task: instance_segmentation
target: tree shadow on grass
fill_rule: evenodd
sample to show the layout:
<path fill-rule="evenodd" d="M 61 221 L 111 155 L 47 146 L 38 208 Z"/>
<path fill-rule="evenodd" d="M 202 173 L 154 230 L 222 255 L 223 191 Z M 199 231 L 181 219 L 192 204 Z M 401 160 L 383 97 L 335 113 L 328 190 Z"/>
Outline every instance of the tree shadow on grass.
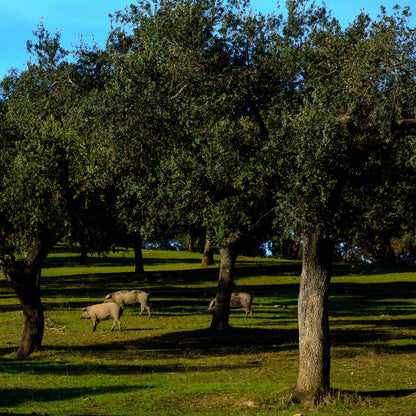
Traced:
<path fill-rule="evenodd" d="M 365 391 L 358 392 L 358 394 L 369 397 L 376 398 L 382 398 L 395 397 L 397 398 L 402 397 L 406 397 L 412 395 L 416 393 L 416 389 L 400 389 L 398 390 L 383 390 L 375 391 L 363 392 Z"/>
<path fill-rule="evenodd" d="M 188 331 L 182 331 L 172 332 L 160 335 L 140 337 L 132 340 L 112 341 L 100 343 L 95 343 L 92 335 L 90 345 L 53 346 L 49 350 L 66 353 L 70 350 L 74 352 L 111 353 L 115 351 L 134 351 L 146 353 L 155 353 L 155 359 L 164 354 L 184 357 L 184 351 L 196 351 L 201 355 L 222 355 L 244 353 L 250 352 L 255 353 L 263 352 L 293 350 L 297 349 L 298 335 L 297 329 L 243 328 L 232 327 L 227 331 L 215 331 L 208 328 Z M 0 348 L 0 357 L 13 352 L 10 347 Z M 45 345 L 44 350 L 49 348 Z"/>
<path fill-rule="evenodd" d="M 150 365 L 146 364 L 140 364 L 140 360 L 136 360 L 128 364 L 111 364 L 111 361 L 85 364 L 50 363 L 28 362 L 11 362 L 4 366 L 3 372 L 21 374 L 27 371 L 29 374 L 44 375 L 67 376 L 73 376 L 78 377 L 93 374 L 116 376 L 127 375 L 136 376 L 140 374 L 144 374 L 197 373 L 220 371 L 239 370 L 251 368 L 258 366 L 258 362 L 254 361 L 235 364 L 226 363 L 211 365 L 190 365 L 186 362 L 184 365 L 171 363 Z M 0 400 L 1 398 L 1 388 L 0 390 Z"/>
<path fill-rule="evenodd" d="M 280 331 L 260 329 L 232 328 L 229 332 L 221 334 L 209 329 L 177 332 L 157 336 L 140 338 L 135 340 L 99 343 L 67 347 L 43 347 L 57 354 L 62 351 L 62 361 L 56 362 L 41 362 L 30 360 L 5 359 L 0 361 L 1 371 L 10 374 L 20 374 L 26 371 L 40 375 L 45 374 L 66 375 L 77 376 L 91 374 L 126 375 L 161 373 L 174 373 L 207 372 L 256 368 L 259 364 L 255 355 L 261 352 L 296 350 L 297 330 L 286 330 Z M 64 360 L 67 353 L 80 354 L 90 354 L 103 357 L 115 355 L 126 358 L 127 364 L 115 363 L 111 360 L 99 359 L 92 362 L 73 364 Z M 196 361 L 193 363 L 190 359 L 211 356 L 222 356 L 224 360 L 213 362 L 209 360 Z M 227 361 L 227 355 L 245 354 L 240 360 Z M 11 353 L 11 349 L 0 349 L 0 354 Z M 160 363 L 160 357 L 165 357 L 168 362 Z M 2 390 L 0 390 L 0 401 L 1 403 Z"/>
<path fill-rule="evenodd" d="M 387 390 L 365 391 L 357 391 L 343 390 L 333 389 L 333 395 L 346 395 L 363 398 L 398 398 L 410 396 L 416 393 L 416 389 L 403 389 Z"/>
<path fill-rule="evenodd" d="M 276 324 L 281 326 L 275 328 L 253 327 L 231 327 L 229 331 L 215 331 L 208 328 L 186 331 L 179 331 L 148 337 L 141 337 L 133 340 L 112 342 L 71 347 L 71 349 L 82 351 L 90 350 L 95 352 L 99 351 L 124 350 L 151 351 L 157 351 L 161 354 L 176 354 L 183 357 L 183 350 L 195 350 L 204 355 L 220 355 L 235 354 L 250 351 L 257 353 L 275 351 L 290 351 L 298 349 L 298 331 L 297 327 L 287 328 L 281 328 L 285 323 L 277 319 Z M 408 335 L 403 335 L 400 339 L 398 334 L 392 334 L 389 329 L 371 327 L 369 328 L 337 328 L 331 329 L 331 339 L 334 346 L 359 347 L 367 346 L 372 349 L 378 346 L 382 349 L 388 349 L 395 353 L 411 352 L 416 350 L 416 345 L 411 341 L 397 345 L 388 345 L 391 340 L 409 339 Z"/>
<path fill-rule="evenodd" d="M 9 389 L 5 388 L 0 390 L 0 406 L 5 407 L 12 407 L 17 406 L 26 402 L 45 402 L 69 400 L 80 397 L 89 398 L 103 394 L 135 391 L 139 389 L 145 389 L 152 388 L 152 386 L 136 386 L 132 387 L 111 385 L 107 387 L 88 387 L 70 388 L 66 387 L 23 389 L 17 388 Z M 4 415 L 8 413 L 1 412 L 0 414 Z"/>
<path fill-rule="evenodd" d="M 380 325 L 376 322 L 369 322 L 363 321 L 363 325 L 373 324 L 375 325 L 365 328 L 358 326 L 352 327 L 341 327 L 331 328 L 330 332 L 332 347 L 347 347 L 351 350 L 348 352 L 349 356 L 354 356 L 360 354 L 360 352 L 371 350 L 379 353 L 394 354 L 411 354 L 416 352 L 416 344 L 411 336 L 407 333 L 403 333 L 399 331 L 391 331 L 389 324 L 393 327 L 397 326 L 397 321 L 390 321 L 384 322 Z M 357 326 L 357 321 L 352 323 Z M 400 323 L 405 327 L 405 322 Z M 406 327 L 411 329 L 411 326 Z"/>
<path fill-rule="evenodd" d="M 202 356 L 223 356 L 239 354 L 253 354 L 273 352 L 294 351 L 298 349 L 298 328 L 236 328 L 232 327 L 229 331 L 214 331 L 208 328 L 188 331 L 178 331 L 156 336 L 142 337 L 133 340 L 99 343 L 92 343 L 87 345 L 71 346 L 71 351 L 80 352 L 89 351 L 93 353 L 111 353 L 115 351 L 135 351 L 150 354 L 155 354 L 155 358 L 163 355 L 183 357 L 186 351 L 194 352 Z M 396 354 L 416 352 L 416 345 L 411 341 L 397 345 L 388 344 L 392 339 L 390 332 L 379 329 L 351 329 L 337 329 L 331 330 L 332 346 L 358 348 L 366 347 Z M 61 349 L 65 352 L 68 347 L 53 347 L 52 350 L 56 351 Z M 403 336 L 403 340 L 409 339 L 407 336 Z M 397 335 L 393 340 L 398 340 Z"/>
<path fill-rule="evenodd" d="M 290 350 L 297 349 L 298 332 L 297 329 L 274 329 L 252 328 L 230 328 L 230 331 L 214 331 L 210 329 L 201 329 L 189 331 L 179 331 L 156 336 L 144 337 L 128 341 L 122 341 L 76 346 L 71 346 L 71 350 L 78 351 L 108 352 L 114 350 L 135 350 L 144 352 L 157 351 L 156 357 L 164 354 L 184 356 L 184 351 L 196 351 L 202 355 L 222 355 L 242 353 L 249 351 L 254 353 L 263 352 Z"/>

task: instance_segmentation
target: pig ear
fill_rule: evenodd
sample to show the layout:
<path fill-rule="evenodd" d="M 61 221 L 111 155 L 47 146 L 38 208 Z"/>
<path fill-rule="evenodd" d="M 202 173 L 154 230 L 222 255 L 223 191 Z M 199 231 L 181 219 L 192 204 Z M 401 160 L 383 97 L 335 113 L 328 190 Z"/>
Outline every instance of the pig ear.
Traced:
<path fill-rule="evenodd" d="M 86 311 L 87 309 L 87 307 L 82 308 L 83 311 Z"/>

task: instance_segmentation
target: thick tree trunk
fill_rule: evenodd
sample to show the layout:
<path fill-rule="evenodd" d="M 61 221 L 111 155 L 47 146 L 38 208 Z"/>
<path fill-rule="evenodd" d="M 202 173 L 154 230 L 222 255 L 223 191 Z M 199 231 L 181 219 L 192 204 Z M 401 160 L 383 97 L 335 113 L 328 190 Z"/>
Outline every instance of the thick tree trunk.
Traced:
<path fill-rule="evenodd" d="M 213 251 L 211 247 L 211 243 L 209 231 L 207 230 L 206 232 L 205 241 L 202 258 L 201 265 L 204 266 L 208 266 L 214 264 L 214 255 Z"/>
<path fill-rule="evenodd" d="M 235 262 L 238 255 L 238 253 L 231 243 L 220 249 L 221 261 L 219 275 L 216 298 L 216 302 L 211 323 L 211 329 L 220 330 L 225 330 L 229 328 L 229 308 L 231 295 L 233 286 L 233 282 Z"/>
<path fill-rule="evenodd" d="M 321 237 L 320 232 L 316 231 L 304 238 L 303 245 L 303 267 L 301 277 L 298 304 L 299 344 L 299 367 L 297 383 L 292 393 L 292 400 L 309 404 L 324 401 L 330 396 L 330 345 L 328 311 L 328 297 L 333 249 L 333 242 L 329 239 Z"/>
<path fill-rule="evenodd" d="M 27 255 L 23 264 L 18 262 L 11 251 L 0 243 L 0 267 L 9 283 L 19 298 L 22 307 L 24 320 L 23 331 L 20 346 L 17 352 L 18 359 L 25 358 L 35 351 L 41 348 L 44 331 L 44 316 L 43 309 L 40 297 L 40 285 L 41 269 L 44 261 L 53 245 L 65 235 L 67 228 L 64 226 L 55 233 L 45 233 L 38 243 L 28 247 Z"/>
<path fill-rule="evenodd" d="M 40 297 L 40 268 L 36 266 L 37 262 L 31 263 L 27 262 L 26 267 L 22 267 L 16 260 L 13 255 L 5 251 L 1 251 L 0 264 L 6 278 L 17 295 L 20 301 L 22 308 L 24 320 L 23 331 L 20 346 L 17 352 L 18 358 L 24 358 L 30 355 L 32 352 L 40 349 L 43 337 L 44 327 L 44 315 Z"/>
<path fill-rule="evenodd" d="M 39 286 L 37 284 L 37 274 L 26 273 L 9 282 L 15 291 L 20 301 L 22 307 L 24 320 L 23 331 L 20 346 L 17 352 L 18 358 L 25 358 L 33 352 L 41 349 L 41 347 L 44 331 L 44 315 L 43 308 L 41 303 Z"/>
<path fill-rule="evenodd" d="M 136 233 L 134 240 L 134 245 L 135 265 L 135 273 L 140 274 L 144 274 L 144 266 L 142 250 L 142 239 L 140 233 Z"/>

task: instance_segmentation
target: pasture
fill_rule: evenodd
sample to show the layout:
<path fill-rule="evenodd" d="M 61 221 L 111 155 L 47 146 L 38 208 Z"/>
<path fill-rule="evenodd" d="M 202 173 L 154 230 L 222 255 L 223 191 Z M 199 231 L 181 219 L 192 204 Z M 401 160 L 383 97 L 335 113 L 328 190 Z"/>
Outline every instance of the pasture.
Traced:
<path fill-rule="evenodd" d="M 48 258 L 43 272 L 41 288 L 46 320 L 43 351 L 31 355 L 27 360 L 18 360 L 15 354 L 22 332 L 22 315 L 18 301 L 4 277 L 0 277 L 0 415 L 7 415 L 214 415 L 378 415 L 416 415 L 416 268 L 368 266 L 354 269 L 341 265 L 334 265 L 330 296 L 330 315 L 332 350 L 331 386 L 334 390 L 332 403 L 312 408 L 288 403 L 291 388 L 295 385 L 297 376 L 297 297 L 301 263 L 293 261 L 240 257 L 237 262 L 235 290 L 253 293 L 253 318 L 245 318 L 242 308 L 230 312 L 231 332 L 219 335 L 208 330 L 212 318 L 206 309 L 215 295 L 219 264 L 206 268 L 200 267 L 200 254 L 182 252 L 144 251 L 146 273 L 155 277 L 150 281 L 134 274 L 132 252 L 119 251 L 106 257 L 91 257 L 88 266 L 79 267 L 77 254 L 60 245 Z M 141 289 L 150 292 L 151 319 L 145 314 L 138 318 L 139 307 L 126 307 L 122 316 L 122 331 L 110 331 L 113 320 L 100 322 L 94 334 L 90 320 L 80 320 L 83 307 L 102 302 L 106 294 L 119 289 Z"/>

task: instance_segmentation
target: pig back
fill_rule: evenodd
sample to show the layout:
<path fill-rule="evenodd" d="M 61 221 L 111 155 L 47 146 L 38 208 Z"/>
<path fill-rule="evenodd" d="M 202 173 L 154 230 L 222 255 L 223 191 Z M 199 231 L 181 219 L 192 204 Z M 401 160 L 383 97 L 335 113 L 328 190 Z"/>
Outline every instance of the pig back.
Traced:
<path fill-rule="evenodd" d="M 244 292 L 234 292 L 236 293 L 232 293 L 230 300 L 230 308 L 237 308 L 241 307 L 246 308 L 250 308 L 251 306 L 253 296 L 249 294 Z"/>
<path fill-rule="evenodd" d="M 109 302 L 107 303 L 97 304 L 89 307 L 89 311 L 90 315 L 95 315 L 98 319 L 103 320 L 108 319 L 112 317 L 114 318 L 118 318 L 122 315 L 123 309 L 119 304 L 113 302 Z"/>
<path fill-rule="evenodd" d="M 147 304 L 147 300 L 149 296 L 147 293 L 140 290 L 122 290 L 120 291 L 114 292 L 107 295 L 105 302 L 115 302 L 122 306 L 127 305 L 132 305 L 136 303 L 142 303 Z"/>
<path fill-rule="evenodd" d="M 141 290 L 135 290 L 131 291 L 135 294 L 135 302 L 138 303 L 144 304 L 146 305 L 148 303 L 149 295 L 148 293 Z"/>

